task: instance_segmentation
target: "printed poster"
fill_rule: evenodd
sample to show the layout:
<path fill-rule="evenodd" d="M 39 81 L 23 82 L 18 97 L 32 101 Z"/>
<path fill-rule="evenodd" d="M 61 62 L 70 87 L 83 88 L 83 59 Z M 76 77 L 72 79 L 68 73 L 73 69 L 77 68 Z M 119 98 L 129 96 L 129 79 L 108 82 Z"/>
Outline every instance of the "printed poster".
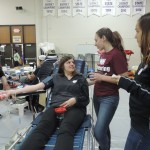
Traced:
<path fill-rule="evenodd" d="M 124 14 L 129 15 L 131 14 L 131 1 L 129 0 L 117 0 L 116 7 L 116 14 L 117 16 L 120 15 Z"/>
<path fill-rule="evenodd" d="M 102 0 L 102 16 L 107 15 L 111 15 L 115 16 L 115 8 L 116 0 Z"/>
<path fill-rule="evenodd" d="M 145 12 L 146 0 L 133 0 L 132 11 L 132 15 L 141 14 L 141 15 L 145 14 Z"/>
<path fill-rule="evenodd" d="M 43 16 L 45 16 L 50 15 L 55 16 L 55 0 L 43 0 Z"/>
<path fill-rule="evenodd" d="M 58 16 L 63 16 L 64 15 L 71 16 L 71 0 L 58 0 Z"/>
<path fill-rule="evenodd" d="M 85 4 L 85 0 L 73 0 L 73 16 L 77 16 L 75 15 L 80 14 L 84 16 L 85 16 L 86 12 Z"/>
<path fill-rule="evenodd" d="M 100 9 L 101 3 L 100 5 L 100 0 L 88 0 L 88 16 L 94 15 L 99 16 L 100 16 Z"/>

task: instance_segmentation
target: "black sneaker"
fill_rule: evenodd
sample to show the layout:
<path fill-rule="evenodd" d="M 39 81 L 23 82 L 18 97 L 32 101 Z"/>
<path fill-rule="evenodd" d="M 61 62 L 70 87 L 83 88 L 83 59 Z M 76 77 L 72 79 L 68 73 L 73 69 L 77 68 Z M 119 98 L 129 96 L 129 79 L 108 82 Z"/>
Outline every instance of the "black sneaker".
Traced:
<path fill-rule="evenodd" d="M 2 118 L 2 115 L 0 113 L 0 118 Z"/>

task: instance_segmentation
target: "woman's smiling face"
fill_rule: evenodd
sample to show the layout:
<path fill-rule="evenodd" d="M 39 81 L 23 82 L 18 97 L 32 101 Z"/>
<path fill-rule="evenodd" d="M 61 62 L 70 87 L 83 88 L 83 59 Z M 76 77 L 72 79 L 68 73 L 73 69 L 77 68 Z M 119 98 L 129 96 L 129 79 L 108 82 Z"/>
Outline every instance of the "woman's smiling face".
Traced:
<path fill-rule="evenodd" d="M 64 72 L 69 73 L 73 73 L 75 70 L 75 63 L 73 59 L 70 59 L 64 63 Z"/>
<path fill-rule="evenodd" d="M 104 38 L 102 37 L 101 39 L 96 33 L 95 35 L 95 45 L 98 49 L 99 50 L 103 50 L 104 48 Z"/>

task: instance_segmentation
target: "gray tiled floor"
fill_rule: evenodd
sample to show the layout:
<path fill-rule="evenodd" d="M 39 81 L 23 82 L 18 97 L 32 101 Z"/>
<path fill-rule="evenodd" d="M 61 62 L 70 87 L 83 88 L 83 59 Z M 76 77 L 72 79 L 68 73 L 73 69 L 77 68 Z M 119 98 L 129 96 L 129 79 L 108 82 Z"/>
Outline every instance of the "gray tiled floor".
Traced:
<path fill-rule="evenodd" d="M 19 131 L 24 128 L 28 127 L 30 125 L 30 121 L 31 122 L 33 117 L 32 112 L 31 112 L 28 110 L 26 110 L 24 115 L 23 117 L 19 117 L 19 115 L 18 110 L 14 109 L 11 109 L 9 104 L 11 103 L 9 102 L 0 102 L 0 112 L 3 116 L 0 120 L 0 126 L 1 124 L 0 133 L 0 150 L 6 150 L 2 148 L 4 147 L 4 145 L 9 143 L 10 139 L 14 136 L 17 131 Z M 9 113 L 9 110 L 11 110 L 11 113 Z"/>
<path fill-rule="evenodd" d="M 128 110 L 129 94 L 123 90 L 120 90 L 120 102 L 118 108 L 112 121 L 110 127 L 111 128 L 112 144 L 111 150 L 123 150 L 123 149 L 127 135 L 129 130 L 130 122 Z M 28 126 L 32 120 L 32 114 L 30 111 L 26 111 L 24 115 L 20 120 L 17 110 L 13 110 L 11 114 L 9 114 L 7 113 L 9 109 L 8 108 L 9 104 L 0 102 L 0 114 L 1 112 L 4 116 L 4 117 L 0 119 L 0 126 L 1 124 L 0 133 L 0 150 L 3 150 L 3 146 L 7 143 L 9 142 L 9 140 L 14 134 L 17 130 Z M 88 112 L 92 113 L 92 103 L 90 103 L 90 104 L 88 107 Z M 96 143 L 95 146 L 95 150 L 97 150 L 98 145 Z M 90 97 L 91 97 L 92 93 L 91 91 L 93 90 L 90 90 Z M 94 121 L 95 119 L 95 115 L 93 115 L 94 117 Z M 86 150 L 86 148 L 83 149 Z"/>

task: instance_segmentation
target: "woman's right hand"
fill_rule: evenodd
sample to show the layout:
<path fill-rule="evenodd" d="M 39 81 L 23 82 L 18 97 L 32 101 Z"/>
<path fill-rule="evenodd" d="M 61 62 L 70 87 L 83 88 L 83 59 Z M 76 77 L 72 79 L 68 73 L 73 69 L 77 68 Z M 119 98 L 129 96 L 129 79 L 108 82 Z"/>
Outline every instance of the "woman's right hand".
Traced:
<path fill-rule="evenodd" d="M 6 90 L 8 91 L 4 91 L 0 92 L 0 100 L 4 100 L 9 98 L 8 97 L 15 95 L 15 91 L 13 90 Z"/>

